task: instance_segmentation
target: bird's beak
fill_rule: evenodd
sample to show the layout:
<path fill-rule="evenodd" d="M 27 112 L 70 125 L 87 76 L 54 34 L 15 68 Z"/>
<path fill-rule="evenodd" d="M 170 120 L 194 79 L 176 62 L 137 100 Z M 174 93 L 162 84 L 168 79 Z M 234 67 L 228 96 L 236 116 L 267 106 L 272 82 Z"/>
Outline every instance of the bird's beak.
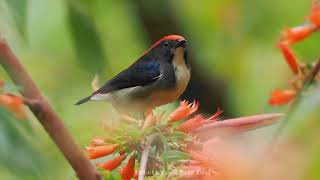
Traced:
<path fill-rule="evenodd" d="M 180 39 L 182 40 L 178 40 L 176 44 L 176 48 L 181 47 L 185 48 L 186 46 L 187 41 L 184 39 Z"/>

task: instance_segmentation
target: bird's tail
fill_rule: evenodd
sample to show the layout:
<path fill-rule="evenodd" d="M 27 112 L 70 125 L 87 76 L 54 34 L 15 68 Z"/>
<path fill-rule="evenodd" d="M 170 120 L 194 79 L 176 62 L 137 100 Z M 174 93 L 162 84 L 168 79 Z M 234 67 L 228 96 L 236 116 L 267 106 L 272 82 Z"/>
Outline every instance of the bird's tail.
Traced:
<path fill-rule="evenodd" d="M 79 105 L 84 103 L 90 100 L 91 98 L 91 96 L 89 96 L 87 97 L 82 99 L 76 103 L 75 104 L 75 105 Z"/>

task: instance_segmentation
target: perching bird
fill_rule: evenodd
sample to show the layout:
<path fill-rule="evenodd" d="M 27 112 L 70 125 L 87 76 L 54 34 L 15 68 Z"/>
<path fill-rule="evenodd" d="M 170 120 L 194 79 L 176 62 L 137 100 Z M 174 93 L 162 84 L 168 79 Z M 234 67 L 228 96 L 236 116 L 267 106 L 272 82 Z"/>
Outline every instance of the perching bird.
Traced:
<path fill-rule="evenodd" d="M 109 101 L 118 111 L 125 113 L 129 111 L 148 112 L 152 111 L 153 108 L 169 103 L 177 99 L 184 91 L 190 79 L 190 64 L 187 59 L 187 42 L 185 38 L 179 35 L 168 35 L 159 40 L 153 45 L 135 62 L 130 66 L 105 83 L 101 88 L 94 92 L 89 96 L 76 103 L 77 106 L 90 100 L 101 101 Z"/>

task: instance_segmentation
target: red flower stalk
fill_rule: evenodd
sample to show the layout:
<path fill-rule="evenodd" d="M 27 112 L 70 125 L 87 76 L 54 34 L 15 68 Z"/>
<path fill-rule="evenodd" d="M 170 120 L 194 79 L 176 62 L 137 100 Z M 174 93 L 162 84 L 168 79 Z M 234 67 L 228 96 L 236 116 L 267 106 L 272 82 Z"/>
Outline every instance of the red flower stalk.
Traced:
<path fill-rule="evenodd" d="M 121 175 L 123 180 L 129 180 L 134 177 L 135 173 L 134 166 L 135 168 L 135 157 L 132 156 L 128 161 L 128 164 L 127 162 L 126 166 L 123 167 L 120 172 Z"/>
<path fill-rule="evenodd" d="M 271 94 L 271 96 L 269 100 L 269 104 L 273 106 L 279 106 L 287 104 L 295 98 L 296 94 L 297 93 L 293 90 L 274 90 Z"/>
<path fill-rule="evenodd" d="M 189 116 L 198 110 L 199 104 L 197 101 L 192 102 L 194 103 L 189 104 L 189 102 L 185 100 L 184 101 L 180 101 L 180 106 L 173 112 L 169 115 L 168 122 L 175 122 L 180 120 Z"/>
<path fill-rule="evenodd" d="M 87 147 L 86 150 L 88 154 L 88 158 L 90 159 L 94 159 L 102 157 L 108 155 L 112 154 L 119 146 L 118 144 L 107 144 L 107 145 L 92 147 Z"/>
<path fill-rule="evenodd" d="M 96 165 L 106 170 L 111 171 L 118 167 L 126 157 L 125 154 L 121 154 L 123 155 L 120 155 L 117 157 L 113 159 L 105 161 L 104 163 L 97 163 Z"/>

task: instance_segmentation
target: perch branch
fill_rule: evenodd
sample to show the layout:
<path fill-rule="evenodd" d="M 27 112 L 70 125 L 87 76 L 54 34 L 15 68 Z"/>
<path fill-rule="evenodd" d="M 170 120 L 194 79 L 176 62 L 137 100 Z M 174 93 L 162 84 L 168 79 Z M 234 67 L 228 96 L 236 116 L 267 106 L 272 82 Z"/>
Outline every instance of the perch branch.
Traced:
<path fill-rule="evenodd" d="M 83 155 L 81 150 L 78 146 L 74 141 L 63 124 L 61 119 L 55 112 L 48 102 L 42 94 L 25 69 L 17 57 L 10 48 L 6 41 L 0 37 L 0 62 L 3 67 L 11 78 L 15 84 L 21 87 L 20 91 L 24 98 L 28 100 L 26 104 L 34 114 L 55 143 L 68 161 L 76 173 L 79 179 L 88 180 L 97 180 L 102 179 L 88 159 Z"/>

